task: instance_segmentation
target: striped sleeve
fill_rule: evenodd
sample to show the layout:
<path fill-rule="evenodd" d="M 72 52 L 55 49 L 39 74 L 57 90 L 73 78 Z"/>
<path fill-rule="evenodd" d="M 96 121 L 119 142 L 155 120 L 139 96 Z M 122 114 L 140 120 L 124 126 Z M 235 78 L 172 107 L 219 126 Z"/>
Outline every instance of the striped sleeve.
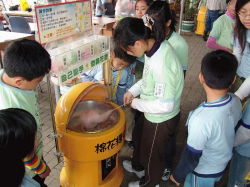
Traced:
<path fill-rule="evenodd" d="M 34 173 L 39 175 L 44 173 L 45 172 L 47 167 L 43 160 L 38 157 L 37 155 L 33 154 L 28 156 L 23 159 L 25 167 L 30 169 L 35 172 Z"/>

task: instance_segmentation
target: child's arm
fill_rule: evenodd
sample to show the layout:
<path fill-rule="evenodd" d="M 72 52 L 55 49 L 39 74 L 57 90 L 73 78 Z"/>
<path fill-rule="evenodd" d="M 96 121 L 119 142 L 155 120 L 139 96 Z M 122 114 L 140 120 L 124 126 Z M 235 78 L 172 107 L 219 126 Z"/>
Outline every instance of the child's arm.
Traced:
<path fill-rule="evenodd" d="M 82 74 L 79 82 L 98 82 L 102 81 L 103 77 L 103 74 L 102 65 L 99 65 L 93 68 L 93 69 Z"/>
<path fill-rule="evenodd" d="M 129 90 L 129 92 L 134 96 L 132 97 L 136 97 L 139 96 L 141 92 L 140 88 L 141 88 L 143 81 L 142 83 L 142 79 L 140 80 L 132 86 Z"/>
<path fill-rule="evenodd" d="M 207 47 L 213 49 L 219 49 L 227 51 L 231 53 L 232 53 L 232 50 L 228 48 L 222 46 L 218 44 L 217 45 L 216 38 L 212 36 L 209 36 L 209 37 L 206 44 Z"/>
<path fill-rule="evenodd" d="M 44 161 L 39 158 L 36 154 L 33 153 L 27 156 L 23 159 L 25 167 L 26 167 L 30 169 L 36 174 L 38 174 L 41 178 L 45 178 L 49 175 L 50 171 L 50 168 L 46 165 Z"/>
<path fill-rule="evenodd" d="M 187 144 L 183 152 L 180 160 L 179 163 L 173 173 L 173 178 L 179 183 L 183 182 L 185 179 L 188 173 L 190 173 L 195 170 L 199 162 L 199 160 L 202 154 L 202 152 L 207 143 L 208 139 L 211 137 L 211 133 L 207 127 L 207 126 L 211 126 L 211 124 L 207 122 L 204 122 L 204 119 L 198 117 L 196 112 L 194 111 L 188 119 L 188 133 Z M 195 117 L 192 116 L 194 115 Z"/>
<path fill-rule="evenodd" d="M 117 92 L 116 93 L 116 97 L 117 101 L 116 101 L 119 106 L 122 105 L 123 105 L 123 97 L 126 92 L 126 83 L 124 84 L 118 84 Z"/>
<path fill-rule="evenodd" d="M 183 72 L 179 63 L 178 59 L 173 51 L 169 47 L 169 50 L 166 50 L 165 58 L 159 59 L 163 62 L 170 62 L 165 64 L 160 62 L 159 67 L 149 67 L 148 77 L 152 77 L 154 82 L 154 86 L 153 90 L 151 94 L 153 99 L 148 99 L 136 98 L 132 100 L 131 107 L 138 110 L 142 112 L 154 114 L 167 113 L 171 113 L 173 110 L 176 103 L 176 98 L 180 97 L 180 93 L 182 92 L 183 86 Z M 134 86 L 129 90 L 135 98 L 137 96 L 131 91 Z M 140 87 L 143 85 L 141 81 Z"/>
<path fill-rule="evenodd" d="M 134 97 L 135 97 L 139 96 L 141 92 L 140 88 L 143 82 L 142 83 L 142 79 L 140 80 L 135 84 L 125 93 L 123 97 L 123 101 L 124 105 L 128 105 L 131 104 L 132 101 Z"/>
<path fill-rule="evenodd" d="M 199 162 L 199 158 L 201 157 L 202 153 L 202 151 L 199 151 L 195 150 L 187 145 L 183 151 L 181 157 L 181 158 L 176 169 L 174 171 L 172 175 L 175 181 L 176 181 L 179 183 L 181 183 L 185 181 L 186 176 L 194 170 L 197 166 Z"/>
<path fill-rule="evenodd" d="M 235 140 L 234 145 L 235 147 L 243 144 L 250 140 L 250 108 L 250 101 L 247 101 L 244 108 L 242 118 L 238 123 L 240 125 L 236 132 L 235 136 Z"/>
<path fill-rule="evenodd" d="M 240 87 L 235 93 L 235 95 L 236 95 L 242 100 L 246 97 L 250 95 L 250 77 L 248 77 L 243 83 Z"/>
<path fill-rule="evenodd" d="M 129 65 L 126 69 L 128 72 L 128 74 L 126 82 L 126 88 L 127 90 L 131 88 L 135 83 L 135 70 L 136 62 L 132 63 L 134 64 Z"/>
<path fill-rule="evenodd" d="M 236 147 L 245 143 L 250 140 L 250 124 L 248 124 L 244 123 L 242 120 L 238 123 L 241 123 L 240 126 L 236 132 L 235 138 L 234 147 Z"/>
<path fill-rule="evenodd" d="M 220 37 L 224 37 L 222 36 L 223 32 L 223 23 L 222 25 L 223 19 L 220 18 L 218 19 L 213 23 L 213 27 L 209 35 L 209 37 L 207 41 L 206 46 L 212 49 L 218 49 L 227 51 L 231 53 L 232 53 L 232 50 L 218 44 L 217 41 Z"/>
<path fill-rule="evenodd" d="M 117 71 L 113 71 L 112 75 L 113 77 L 113 85 L 114 83 L 113 88 L 114 88 L 113 91 L 116 91 L 115 96 L 113 99 L 115 99 L 115 101 L 119 106 L 122 105 L 123 105 L 123 97 L 127 90 L 128 76 L 129 76 L 128 74 L 130 69 L 128 68 L 124 68 L 121 72 Z M 119 78 L 119 82 L 117 83 L 117 78 L 118 80 Z M 117 85 L 115 84 L 119 84 Z"/>
<path fill-rule="evenodd" d="M 131 107 L 140 111 L 143 112 L 154 114 L 163 113 L 168 113 L 172 112 L 174 107 L 175 103 L 172 99 L 172 101 L 166 101 L 158 99 L 156 100 L 145 100 L 137 98 L 134 98 L 131 104 Z"/>

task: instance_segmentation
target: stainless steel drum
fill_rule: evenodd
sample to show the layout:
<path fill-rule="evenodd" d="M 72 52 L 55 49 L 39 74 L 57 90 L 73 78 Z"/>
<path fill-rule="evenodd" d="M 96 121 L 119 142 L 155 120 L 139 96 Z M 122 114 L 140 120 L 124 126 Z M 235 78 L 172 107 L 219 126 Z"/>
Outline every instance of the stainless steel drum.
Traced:
<path fill-rule="evenodd" d="M 78 103 L 71 114 L 67 127 L 67 129 L 73 131 L 83 133 L 93 133 L 102 132 L 107 130 L 112 127 L 118 122 L 119 118 L 119 114 L 117 110 L 115 110 L 114 106 L 110 104 L 105 102 L 95 101 L 90 100 L 88 101 L 83 101 Z"/>

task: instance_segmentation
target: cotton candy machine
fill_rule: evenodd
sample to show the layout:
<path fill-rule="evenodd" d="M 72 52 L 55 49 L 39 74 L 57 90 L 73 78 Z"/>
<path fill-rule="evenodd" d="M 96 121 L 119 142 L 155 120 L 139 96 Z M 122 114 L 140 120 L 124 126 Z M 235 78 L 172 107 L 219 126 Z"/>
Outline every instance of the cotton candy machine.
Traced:
<path fill-rule="evenodd" d="M 59 100 L 56 107 L 55 117 L 57 133 L 59 134 L 58 140 L 59 150 L 64 154 L 64 165 L 60 177 L 60 182 L 61 186 L 88 187 L 113 187 L 120 186 L 123 178 L 122 170 L 118 163 L 118 158 L 117 154 L 124 142 L 125 116 L 121 108 L 108 100 L 108 93 L 106 87 L 100 84 L 88 83 L 82 83 L 74 86 L 64 95 Z"/>
<path fill-rule="evenodd" d="M 77 132 L 84 133 L 95 133 L 105 131 L 111 128 L 118 122 L 119 118 L 119 114 L 115 107 L 110 104 L 104 102 L 98 101 L 88 100 L 90 101 L 83 101 L 77 104 L 77 105 L 72 114 L 67 126 L 67 129 Z"/>

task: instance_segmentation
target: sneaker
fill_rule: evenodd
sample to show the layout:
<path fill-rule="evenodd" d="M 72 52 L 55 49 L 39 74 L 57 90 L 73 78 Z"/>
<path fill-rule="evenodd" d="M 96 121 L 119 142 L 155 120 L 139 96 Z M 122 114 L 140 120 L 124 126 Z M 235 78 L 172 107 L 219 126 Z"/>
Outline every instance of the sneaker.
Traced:
<path fill-rule="evenodd" d="M 139 181 L 132 181 L 134 182 L 129 182 L 128 187 L 140 187 L 139 183 L 141 182 Z"/>
<path fill-rule="evenodd" d="M 138 178 L 142 178 L 145 174 L 145 171 L 144 170 L 140 171 L 137 171 L 132 168 L 132 164 L 131 161 L 127 160 L 124 160 L 123 162 L 123 166 L 125 170 L 129 172 L 134 173 L 136 174 Z"/>
<path fill-rule="evenodd" d="M 126 141 L 127 144 L 129 148 L 134 149 L 134 142 L 132 141 Z"/>
<path fill-rule="evenodd" d="M 140 187 L 140 181 L 133 181 L 135 182 L 130 182 L 128 185 L 128 187 Z M 160 187 L 158 183 L 157 185 L 154 186 L 156 187 Z"/>
<path fill-rule="evenodd" d="M 166 167 L 163 173 L 162 178 L 163 181 L 167 181 L 170 177 L 171 175 L 171 171 L 167 168 Z"/>

